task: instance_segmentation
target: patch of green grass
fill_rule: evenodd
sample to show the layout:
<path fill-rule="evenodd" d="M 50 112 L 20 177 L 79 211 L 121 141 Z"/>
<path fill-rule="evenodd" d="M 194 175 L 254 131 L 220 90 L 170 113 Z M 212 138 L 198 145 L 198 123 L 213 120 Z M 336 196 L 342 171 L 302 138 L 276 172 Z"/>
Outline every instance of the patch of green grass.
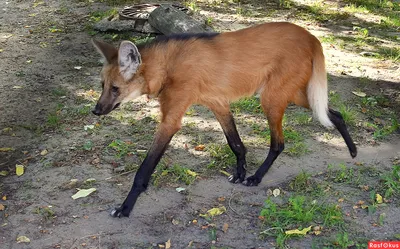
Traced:
<path fill-rule="evenodd" d="M 50 220 L 54 218 L 55 217 L 55 213 L 51 208 L 50 206 L 42 206 L 34 209 L 34 213 L 41 216 L 45 221 Z"/>
<path fill-rule="evenodd" d="M 263 237 L 271 237 L 275 238 L 278 248 L 284 248 L 287 240 L 292 237 L 296 237 L 296 235 L 289 235 L 284 232 L 286 231 L 296 229 L 302 230 L 301 229 L 322 224 L 326 228 L 336 226 L 343 223 L 342 211 L 334 205 L 325 203 L 321 203 L 306 196 L 296 195 L 289 198 L 286 204 L 277 204 L 270 198 L 266 200 L 264 206 L 261 211 L 260 216 L 263 217 L 264 225 L 269 228 L 259 234 Z"/>
<path fill-rule="evenodd" d="M 310 180 L 311 175 L 305 171 L 303 169 L 290 183 L 289 185 L 290 189 L 296 192 L 306 191 L 309 187 L 311 185 Z"/>
<path fill-rule="evenodd" d="M 394 196 L 400 196 L 400 165 L 393 165 L 392 169 L 391 171 L 384 174 L 381 178 L 380 186 L 378 186 L 378 189 L 383 191 L 384 193 L 384 197 L 386 198 L 390 198 Z"/>
<path fill-rule="evenodd" d="M 217 169 L 217 170 L 229 168 L 230 167 L 236 165 L 236 157 L 230 148 L 227 144 L 224 145 L 213 143 L 211 144 L 206 145 L 206 151 L 211 154 L 210 155 L 212 159 L 212 161 L 208 164 L 207 168 L 212 169 Z"/>
<path fill-rule="evenodd" d="M 347 232 L 343 231 L 344 232 L 341 232 L 336 235 L 336 239 L 333 244 L 339 248 L 347 249 L 355 244 L 355 242 L 349 239 L 349 236 Z"/>
<path fill-rule="evenodd" d="M 285 140 L 285 148 L 284 152 L 291 156 L 298 156 L 306 154 L 310 151 L 309 150 L 304 142 L 304 138 L 300 132 L 289 126 L 284 128 L 283 132 Z"/>
<path fill-rule="evenodd" d="M 148 43 L 155 39 L 155 37 L 151 35 L 144 35 L 146 36 L 141 36 L 129 37 L 128 39 L 137 45 L 140 45 Z"/>
<path fill-rule="evenodd" d="M 106 11 L 96 11 L 89 13 L 89 21 L 93 23 L 94 23 L 98 22 L 107 17 L 118 14 L 118 9 L 116 8 L 112 8 Z"/>
<path fill-rule="evenodd" d="M 50 92 L 55 96 L 60 97 L 68 95 L 67 94 L 67 89 L 60 87 L 58 87 L 54 89 Z"/>
<path fill-rule="evenodd" d="M 363 6 L 358 5 L 358 6 L 354 4 L 349 4 L 344 7 L 344 11 L 351 13 L 368 13 L 369 11 L 367 7 Z"/>
<path fill-rule="evenodd" d="M 354 109 L 347 105 L 343 104 L 342 103 L 339 107 L 339 111 L 341 114 L 346 124 L 350 126 L 354 126 L 356 122 L 357 118 L 357 113 Z"/>
<path fill-rule="evenodd" d="M 55 128 L 59 126 L 61 122 L 61 116 L 60 118 L 59 114 L 55 113 L 51 113 L 47 116 L 47 120 L 46 125 L 50 128 Z"/>
<path fill-rule="evenodd" d="M 92 141 L 88 140 L 87 142 L 86 140 L 82 147 L 83 149 L 83 150 L 87 151 L 91 151 L 93 149 L 94 145 Z"/>
<path fill-rule="evenodd" d="M 267 126 L 263 125 L 261 125 L 257 122 L 251 122 L 249 125 L 251 126 L 253 133 L 260 137 L 263 141 L 268 142 L 270 141 L 270 131 L 268 127 L 268 124 Z M 266 121 L 265 123 L 267 123 Z"/>
<path fill-rule="evenodd" d="M 347 167 L 345 164 L 341 163 L 337 165 L 329 164 L 328 167 L 328 171 L 327 175 L 329 180 L 332 180 L 337 183 L 341 183 L 356 182 L 355 177 L 357 176 L 355 171 L 351 168 Z"/>
<path fill-rule="evenodd" d="M 136 145 L 129 141 L 124 141 L 117 139 L 115 140 L 114 140 L 107 146 L 112 149 L 113 149 L 116 154 L 114 155 L 118 158 L 121 158 L 131 154 L 136 154 Z"/>
<path fill-rule="evenodd" d="M 296 16 L 304 20 L 314 20 L 319 22 L 336 21 L 340 21 L 348 19 L 350 17 L 349 13 L 332 10 L 330 5 L 326 4 L 322 1 L 314 1 L 313 4 L 309 5 L 301 5 L 297 6 L 297 11 Z"/>
<path fill-rule="evenodd" d="M 333 106 L 337 108 L 339 105 L 340 107 L 341 102 L 342 102 L 339 94 L 335 91 L 331 90 L 328 95 L 329 99 L 329 103 Z"/>
<path fill-rule="evenodd" d="M 303 142 L 297 142 L 293 144 L 288 146 L 287 147 L 284 151 L 286 153 L 291 156 L 299 156 L 304 155 L 309 153 L 310 151 L 307 147 L 307 145 Z"/>
<path fill-rule="evenodd" d="M 399 11 L 400 9 L 400 5 L 398 2 L 386 0 L 345 0 L 349 5 L 353 5 L 355 9 L 356 8 L 361 8 L 372 12 L 385 11 Z"/>
<path fill-rule="evenodd" d="M 376 57 L 383 59 L 387 59 L 395 61 L 395 62 L 400 60 L 400 48 L 396 47 L 379 47 L 377 51 L 377 55 L 378 54 Z"/>
<path fill-rule="evenodd" d="M 164 183 L 172 184 L 181 183 L 188 185 L 192 184 L 196 179 L 198 174 L 188 168 L 181 166 L 178 164 L 174 164 L 171 166 L 164 162 L 160 162 L 157 166 L 155 171 L 152 176 L 153 178 L 152 180 L 154 185 L 158 186 Z"/>
<path fill-rule="evenodd" d="M 307 125 L 311 123 L 312 119 L 311 113 L 301 112 L 296 112 L 291 119 L 292 122 L 297 125 Z"/>
<path fill-rule="evenodd" d="M 392 123 L 386 124 L 382 126 L 379 126 L 375 125 L 375 130 L 373 133 L 374 140 L 375 139 L 381 139 L 385 138 L 396 131 L 399 130 L 400 126 L 397 120 L 393 118 L 392 121 Z"/>
<path fill-rule="evenodd" d="M 197 0 L 187 0 L 189 1 L 184 1 L 184 5 L 192 11 L 195 12 L 195 13 L 200 11 L 200 7 L 197 4 Z"/>
<path fill-rule="evenodd" d="M 396 47 L 381 46 L 378 39 L 374 36 L 370 36 L 370 33 L 368 29 L 356 26 L 354 28 L 355 34 L 354 36 L 328 35 L 320 38 L 321 42 L 330 44 L 334 44 L 338 46 L 342 49 L 350 50 L 356 53 L 365 52 L 371 52 L 367 55 L 379 59 L 384 59 L 396 61 L 400 60 L 400 49 Z"/>
<path fill-rule="evenodd" d="M 263 113 L 260 102 L 259 98 L 254 97 L 250 97 L 248 98 L 244 98 L 231 104 L 231 109 L 232 109 L 234 113 L 241 113 L 243 112 L 252 114 L 257 113 Z"/>

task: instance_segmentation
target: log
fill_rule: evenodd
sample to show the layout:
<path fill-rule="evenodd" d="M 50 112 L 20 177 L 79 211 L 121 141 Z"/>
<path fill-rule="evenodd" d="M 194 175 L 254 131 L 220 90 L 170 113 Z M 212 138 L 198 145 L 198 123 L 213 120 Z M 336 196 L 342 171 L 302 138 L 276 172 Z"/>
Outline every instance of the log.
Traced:
<path fill-rule="evenodd" d="M 172 6 L 167 4 L 163 4 L 150 13 L 148 20 L 151 26 L 152 26 L 163 34 L 168 35 L 176 33 L 197 33 L 212 32 L 212 28 L 207 28 L 205 24 L 201 24 L 201 23 L 195 20 L 183 12 Z"/>

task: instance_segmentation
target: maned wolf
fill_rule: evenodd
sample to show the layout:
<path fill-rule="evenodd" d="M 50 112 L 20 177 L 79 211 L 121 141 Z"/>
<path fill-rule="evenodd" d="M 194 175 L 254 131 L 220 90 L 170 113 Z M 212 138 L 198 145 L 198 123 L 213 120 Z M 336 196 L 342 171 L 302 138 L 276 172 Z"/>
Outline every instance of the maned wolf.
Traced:
<path fill-rule="evenodd" d="M 122 103 L 145 94 L 151 97 L 157 97 L 160 103 L 162 117 L 152 145 L 134 178 L 133 186 L 123 204 L 111 212 L 113 217 L 129 216 L 138 197 L 147 188 L 151 175 L 173 136 L 181 127 L 181 120 L 187 109 L 194 103 L 206 106 L 213 112 L 221 125 L 230 147 L 237 158 L 237 170 L 229 179 L 234 183 L 241 182 L 248 186 L 257 186 L 284 148 L 284 138 L 282 130 L 282 120 L 286 107 L 291 103 L 311 109 L 321 124 L 327 127 L 335 126 L 343 137 L 352 157 L 357 156 L 357 149 L 348 132 L 344 121 L 340 113 L 328 108 L 327 78 L 322 47 L 318 39 L 301 27 L 288 23 L 265 23 L 264 24 L 238 31 L 225 33 L 181 34 L 163 37 L 138 47 L 128 41 L 123 41 L 118 49 L 104 42 L 92 41 L 106 61 L 101 73 L 103 91 L 93 113 L 97 115 L 108 114 Z M 253 175 L 245 179 L 246 171 L 246 150 L 238 134 L 230 108 L 230 102 L 259 93 L 262 108 L 268 120 L 271 135 L 270 148 L 267 158 Z"/>

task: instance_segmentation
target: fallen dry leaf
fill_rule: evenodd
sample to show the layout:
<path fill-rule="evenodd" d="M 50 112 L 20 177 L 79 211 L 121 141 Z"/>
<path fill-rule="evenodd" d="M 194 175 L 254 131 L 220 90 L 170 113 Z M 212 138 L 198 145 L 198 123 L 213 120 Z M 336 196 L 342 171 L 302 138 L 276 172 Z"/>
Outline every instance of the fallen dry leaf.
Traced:
<path fill-rule="evenodd" d="M 165 247 L 166 249 L 170 249 L 171 247 L 171 243 L 170 239 L 166 242 L 165 243 Z"/>
<path fill-rule="evenodd" d="M 186 173 L 191 176 L 196 177 L 197 175 L 197 173 L 192 171 L 188 169 L 187 171 L 186 169 Z"/>
<path fill-rule="evenodd" d="M 174 225 L 178 225 L 179 224 L 179 220 L 173 219 L 172 220 L 172 224 Z"/>
<path fill-rule="evenodd" d="M 23 175 L 24 173 L 24 166 L 19 164 L 16 164 L 16 175 L 19 176 Z"/>
<path fill-rule="evenodd" d="M 383 199 L 381 195 L 380 194 L 376 194 L 376 200 L 378 204 L 382 204 L 383 203 Z"/>
<path fill-rule="evenodd" d="M 0 171 L 0 176 L 7 176 L 8 175 L 8 171 L 4 170 L 2 171 Z"/>
<path fill-rule="evenodd" d="M 1 149 L 0 147 L 0 152 L 5 152 L 14 151 L 14 148 L 8 147 L 2 147 Z"/>
<path fill-rule="evenodd" d="M 88 189 L 78 189 L 78 192 L 75 194 L 71 196 L 74 200 L 79 198 L 86 197 L 92 193 L 96 191 L 96 188 L 90 188 Z"/>
<path fill-rule="evenodd" d="M 19 236 L 17 239 L 17 243 L 30 243 L 30 239 L 28 237 L 24 236 Z"/>
<path fill-rule="evenodd" d="M 278 189 L 274 189 L 272 192 L 272 193 L 274 196 L 275 197 L 279 196 L 280 194 L 280 190 Z"/>
<path fill-rule="evenodd" d="M 228 223 L 224 223 L 223 228 L 222 229 L 224 233 L 226 233 L 228 229 L 229 226 Z"/>
<path fill-rule="evenodd" d="M 353 94 L 359 97 L 366 97 L 366 93 L 359 91 L 352 91 Z"/>
<path fill-rule="evenodd" d="M 2 198 L 3 201 L 6 201 L 7 200 L 7 196 L 5 194 Z"/>
<path fill-rule="evenodd" d="M 0 211 L 4 211 L 5 210 L 5 206 L 2 204 L 0 204 Z"/>
<path fill-rule="evenodd" d="M 195 145 L 195 150 L 198 151 L 203 151 L 205 149 L 205 145 L 201 144 L 196 146 Z"/>
<path fill-rule="evenodd" d="M 229 177 L 232 175 L 227 172 L 223 170 L 220 170 L 220 173 L 224 174 L 224 175 Z"/>
<path fill-rule="evenodd" d="M 213 208 L 209 210 L 208 210 L 206 214 L 200 214 L 201 217 L 205 217 L 205 218 L 217 216 L 222 214 L 227 211 L 225 206 L 222 206 L 217 208 Z"/>
<path fill-rule="evenodd" d="M 285 234 L 288 235 L 294 234 L 299 235 L 306 235 L 308 231 L 310 231 L 312 226 L 310 226 L 301 230 L 297 229 L 285 231 Z"/>
<path fill-rule="evenodd" d="M 45 149 L 41 151 L 40 154 L 40 155 L 44 156 L 48 154 L 48 153 L 47 149 Z"/>
<path fill-rule="evenodd" d="M 176 191 L 179 193 L 180 193 L 186 190 L 186 189 L 182 187 L 178 187 L 177 189 L 176 187 Z"/>

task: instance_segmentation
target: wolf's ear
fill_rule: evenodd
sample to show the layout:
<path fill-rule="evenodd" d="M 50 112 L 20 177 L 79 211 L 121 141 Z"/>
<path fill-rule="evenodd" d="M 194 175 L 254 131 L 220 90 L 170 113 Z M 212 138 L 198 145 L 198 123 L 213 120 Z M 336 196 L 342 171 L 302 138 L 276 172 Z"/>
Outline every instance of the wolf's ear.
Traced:
<path fill-rule="evenodd" d="M 132 78 L 132 77 L 136 72 L 141 63 L 141 56 L 138 50 L 138 49 L 132 42 L 128 41 L 124 41 L 120 44 L 118 57 L 119 69 L 121 74 L 124 78 L 127 81 Z"/>
<path fill-rule="evenodd" d="M 107 64 L 110 64 L 114 62 L 118 57 L 118 50 L 113 46 L 107 43 L 106 43 L 92 39 L 92 42 L 95 47 L 98 51 L 105 59 Z"/>

